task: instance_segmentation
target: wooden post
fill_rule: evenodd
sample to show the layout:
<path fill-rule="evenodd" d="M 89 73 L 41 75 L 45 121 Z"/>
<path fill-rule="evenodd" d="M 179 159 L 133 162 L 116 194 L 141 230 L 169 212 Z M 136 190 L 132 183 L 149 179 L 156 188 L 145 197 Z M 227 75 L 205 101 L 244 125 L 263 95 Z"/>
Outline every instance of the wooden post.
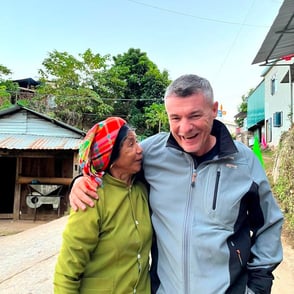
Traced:
<path fill-rule="evenodd" d="M 29 184 L 33 182 L 31 181 L 37 181 L 41 184 L 57 184 L 66 185 L 70 185 L 72 178 L 68 178 L 50 177 L 28 177 L 20 176 L 16 179 L 16 183 L 19 184 Z"/>
<path fill-rule="evenodd" d="M 16 171 L 15 169 L 16 175 L 16 180 L 14 193 L 14 197 L 13 214 L 13 219 L 15 220 L 19 220 L 20 218 L 20 208 L 21 190 L 21 186 L 18 182 L 17 184 L 17 176 L 21 170 L 22 160 L 20 157 L 17 157 L 16 160 Z"/>

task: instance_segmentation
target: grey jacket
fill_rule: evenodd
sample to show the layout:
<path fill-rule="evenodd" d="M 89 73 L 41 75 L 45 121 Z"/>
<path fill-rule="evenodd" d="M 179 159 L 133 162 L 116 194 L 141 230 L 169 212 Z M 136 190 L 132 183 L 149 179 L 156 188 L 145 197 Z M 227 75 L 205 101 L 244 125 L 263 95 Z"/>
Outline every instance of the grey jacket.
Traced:
<path fill-rule="evenodd" d="M 255 293 L 270 293 L 273 278 L 272 272 L 282 259 L 282 249 L 280 237 L 283 220 L 283 216 L 272 194 L 265 172 L 258 159 L 250 149 L 242 143 L 233 141 L 226 127 L 215 119 L 212 132 L 217 137 L 218 151 L 212 158 L 204 160 L 198 166 L 196 158 L 184 152 L 169 133 L 161 133 L 146 139 L 142 143 L 144 154 L 143 166 L 146 180 L 150 185 L 150 204 L 152 211 L 152 222 L 156 235 L 158 252 L 152 255 L 153 292 L 160 294 L 199 294 L 246 293 L 247 286 Z M 155 271 L 159 279 L 154 278 Z"/>

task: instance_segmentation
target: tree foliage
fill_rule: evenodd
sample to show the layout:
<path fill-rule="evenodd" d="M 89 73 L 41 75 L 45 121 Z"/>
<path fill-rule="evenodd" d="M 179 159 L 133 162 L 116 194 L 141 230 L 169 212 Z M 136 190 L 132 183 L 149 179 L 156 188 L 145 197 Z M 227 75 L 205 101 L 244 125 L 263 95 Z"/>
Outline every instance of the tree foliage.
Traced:
<path fill-rule="evenodd" d="M 12 94 L 17 92 L 17 85 L 12 81 L 8 79 L 6 77 L 12 73 L 10 69 L 5 66 L 0 64 L 0 110 L 3 109 L 7 108 L 13 105 L 11 99 L 12 101 Z"/>
<path fill-rule="evenodd" d="M 162 99 L 166 88 L 169 83 L 168 74 L 166 71 L 161 72 L 155 64 L 148 58 L 147 54 L 139 49 L 130 48 L 126 53 L 117 55 L 113 58 L 114 62 L 113 68 L 117 68 L 122 72 L 121 79 L 126 82 L 126 86 L 123 92 L 119 103 L 116 104 L 115 109 L 115 113 L 124 117 L 133 125 L 136 127 L 139 133 L 143 133 L 146 131 L 146 127 L 144 115 L 144 109 L 154 103 L 162 104 Z"/>
<path fill-rule="evenodd" d="M 93 54 L 89 48 L 77 58 L 66 52 L 59 52 L 55 50 L 42 62 L 43 69 L 39 70 L 41 85 L 38 89 L 34 105 L 40 111 L 51 112 L 50 114 L 56 118 L 70 124 L 83 129 L 88 128 L 88 126 L 110 114 L 113 110 L 111 104 L 104 103 L 102 97 L 114 98 L 110 81 L 116 78 L 115 76 L 109 79 L 107 79 L 111 74 L 115 75 L 114 71 L 108 72 L 110 56 L 102 56 L 99 54 Z"/>
<path fill-rule="evenodd" d="M 3 76 L 6 76 L 12 73 L 10 69 L 5 66 L 0 64 L 0 78 L 1 82 L 3 80 Z"/>
<path fill-rule="evenodd" d="M 21 101 L 23 105 L 79 128 L 86 130 L 98 121 L 112 115 L 120 116 L 126 119 L 136 129 L 138 134 L 145 136 L 152 134 L 165 127 L 165 123 L 161 111 L 164 92 L 169 82 L 167 71 L 161 72 L 156 65 L 148 58 L 147 54 L 139 49 L 130 48 L 127 52 L 113 57 L 94 53 L 89 49 L 77 56 L 55 50 L 49 53 L 42 63 L 42 67 L 39 71 L 39 85 L 33 98 Z M 4 66 L 2 71 L 8 73 Z"/>
<path fill-rule="evenodd" d="M 238 112 L 239 114 L 235 120 L 236 124 L 240 127 L 243 127 L 244 123 L 244 120 L 247 116 L 247 112 L 248 98 L 254 91 L 254 89 L 250 89 L 248 93 L 246 95 L 242 95 L 241 100 L 242 98 L 242 102 L 239 104 L 238 108 Z"/>
<path fill-rule="evenodd" d="M 145 112 L 146 122 L 147 128 L 156 128 L 156 131 L 159 132 L 164 131 L 168 131 L 169 127 L 168 121 L 168 117 L 166 112 L 164 104 L 160 104 L 154 103 L 148 107 L 145 108 Z"/>

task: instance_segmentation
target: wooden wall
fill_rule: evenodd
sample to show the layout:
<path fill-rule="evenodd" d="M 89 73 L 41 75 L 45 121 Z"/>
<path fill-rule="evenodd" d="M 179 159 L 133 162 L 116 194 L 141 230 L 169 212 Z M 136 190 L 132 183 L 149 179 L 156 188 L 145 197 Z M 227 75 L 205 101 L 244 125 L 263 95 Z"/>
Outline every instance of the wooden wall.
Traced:
<path fill-rule="evenodd" d="M 3 172 L 0 180 L 1 186 L 5 185 L 9 178 L 11 182 L 11 175 L 14 171 L 15 176 L 10 185 L 14 186 L 8 192 L 0 193 L 0 205 L 7 205 L 0 213 L 0 218 L 26 219 L 43 220 L 49 220 L 62 216 L 67 212 L 69 204 L 68 199 L 68 188 L 73 178 L 78 174 L 77 153 L 73 151 L 55 152 L 32 152 L 19 153 L 15 158 L 13 155 L 6 155 L 5 159 L 10 157 L 10 161 L 4 161 L 0 153 L 0 162 L 11 162 L 10 167 L 10 175 L 6 177 Z M 41 184 L 52 185 L 61 185 L 60 196 L 60 204 L 58 209 L 54 209 L 52 204 L 43 204 L 35 210 L 27 205 L 26 199 L 32 190 L 30 187 L 31 181 L 37 181 Z M 55 195 L 56 191 L 51 194 Z"/>

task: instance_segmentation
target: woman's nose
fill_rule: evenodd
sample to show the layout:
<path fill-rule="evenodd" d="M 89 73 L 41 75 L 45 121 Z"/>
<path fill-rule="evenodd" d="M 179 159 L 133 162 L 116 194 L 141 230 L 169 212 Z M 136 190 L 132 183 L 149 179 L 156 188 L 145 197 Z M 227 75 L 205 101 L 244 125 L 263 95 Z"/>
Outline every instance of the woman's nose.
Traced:
<path fill-rule="evenodd" d="M 137 145 L 137 153 L 142 153 L 143 151 L 143 150 L 140 144 L 138 142 Z"/>

